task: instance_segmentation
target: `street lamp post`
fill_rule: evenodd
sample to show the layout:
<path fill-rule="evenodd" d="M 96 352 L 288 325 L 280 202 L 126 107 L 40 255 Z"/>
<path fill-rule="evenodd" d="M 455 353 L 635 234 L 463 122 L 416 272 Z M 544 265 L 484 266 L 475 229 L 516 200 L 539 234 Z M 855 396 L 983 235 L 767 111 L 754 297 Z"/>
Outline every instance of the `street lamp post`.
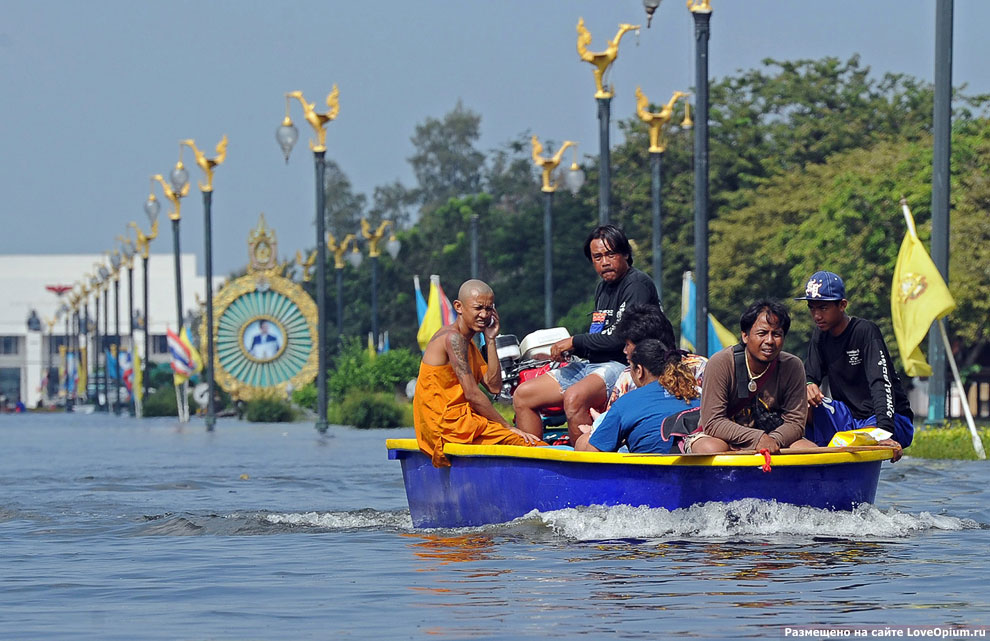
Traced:
<path fill-rule="evenodd" d="M 94 295 L 93 321 L 92 326 L 93 327 L 92 352 L 87 361 L 92 359 L 93 384 L 95 392 L 95 400 L 94 404 L 98 409 L 99 405 L 100 379 L 99 370 L 100 331 L 99 324 L 99 301 L 100 283 L 97 275 L 89 276 L 90 285 L 88 291 Z M 84 391 L 88 398 L 89 392 L 88 384 Z M 88 315 L 88 302 L 87 304 L 87 317 Z"/>
<path fill-rule="evenodd" d="M 380 254 L 380 243 L 384 237 L 387 228 L 392 226 L 392 232 L 386 244 L 386 250 L 394 260 L 397 256 L 401 248 L 401 243 L 396 237 L 392 221 L 382 221 L 376 230 L 372 233 L 369 222 L 365 219 L 361 219 L 362 234 L 369 242 L 369 257 L 372 262 L 371 304 L 372 310 L 372 332 L 373 340 L 377 345 L 378 337 L 377 285 L 378 275 L 378 261 Z"/>
<path fill-rule="evenodd" d="M 181 218 L 181 199 L 189 193 L 189 176 L 182 162 L 182 144 L 180 150 L 179 159 L 170 173 L 168 182 L 159 174 L 152 176 L 161 186 L 166 197 L 172 203 L 172 210 L 168 215 L 172 222 L 173 242 L 173 253 L 175 277 L 177 321 L 177 336 L 182 334 L 184 317 L 182 306 L 182 292 L 179 225 Z M 176 390 L 178 418 L 180 422 L 188 422 L 188 416 L 186 409 L 186 391 L 187 383 L 183 382 Z"/>
<path fill-rule="evenodd" d="M 71 353 L 77 370 L 80 362 L 78 358 L 77 348 L 78 328 L 78 308 L 81 296 L 80 291 L 80 285 L 77 281 L 73 286 L 71 291 L 67 297 L 71 314 L 66 313 L 66 335 L 67 353 Z M 67 361 L 66 372 L 66 382 L 65 391 L 66 395 L 65 404 L 65 412 L 73 412 L 73 385 L 71 382 L 71 376 L 70 369 Z"/>
<path fill-rule="evenodd" d="M 663 135 L 663 128 L 671 119 L 676 101 L 687 96 L 685 92 L 675 91 L 666 105 L 658 112 L 650 112 L 648 108 L 649 102 L 638 86 L 636 90 L 637 102 L 637 116 L 649 126 L 651 173 L 652 230 L 653 281 L 662 306 L 662 258 L 661 235 L 661 181 L 662 159 L 666 144 Z M 684 120 L 681 126 L 686 129 L 692 126 L 689 109 L 686 102 Z"/>
<path fill-rule="evenodd" d="M 160 210 L 160 204 L 152 190 L 144 205 L 144 210 L 151 226 L 149 234 L 144 234 L 138 225 L 133 221 L 128 224 L 134 228 L 137 238 L 136 243 L 138 252 L 141 254 L 143 266 L 143 291 L 143 355 L 142 398 L 147 397 L 150 375 L 150 323 L 149 300 L 149 270 L 150 242 L 156 238 L 158 233 L 158 217 Z"/>
<path fill-rule="evenodd" d="M 135 249 L 133 241 L 129 238 L 118 236 L 121 243 L 121 251 L 123 258 L 123 264 L 128 270 L 128 327 L 129 347 L 132 371 L 132 381 L 129 408 L 129 412 L 132 416 L 136 416 L 136 391 L 134 383 L 138 362 L 135 357 L 136 349 L 134 338 L 134 329 L 133 272 Z"/>
<path fill-rule="evenodd" d="M 111 404 L 109 386 L 110 382 L 109 371 L 109 359 L 107 353 L 108 347 L 109 325 L 109 305 L 110 271 L 104 264 L 99 264 L 98 269 L 102 283 L 103 295 L 103 328 L 102 332 L 103 340 L 103 345 L 101 349 L 101 353 L 104 359 L 104 367 L 102 376 L 104 396 L 105 401 L 103 411 L 109 413 L 111 410 Z"/>
<path fill-rule="evenodd" d="M 44 385 L 40 391 L 40 397 L 41 401 L 52 401 L 49 395 L 50 383 L 50 376 L 55 360 L 54 353 L 59 353 L 59 362 L 65 362 L 65 371 L 68 371 L 67 356 L 67 348 L 65 344 L 55 347 L 54 328 L 63 317 L 67 318 L 67 310 L 64 304 L 57 309 L 54 317 L 44 319 L 43 327 L 47 327 L 48 333 L 47 342 L 42 334 L 42 344 L 45 345 L 46 358 L 41 359 L 44 372 L 42 379 Z"/>
<path fill-rule="evenodd" d="M 708 290 L 709 284 L 708 244 L 709 183 L 708 130 L 709 108 L 708 51 L 711 11 L 710 0 L 693 0 L 687 4 L 695 23 L 696 57 L 696 112 L 697 118 L 694 141 L 695 222 L 694 226 L 695 248 L 695 292 L 696 353 L 708 356 Z"/>
<path fill-rule="evenodd" d="M 225 134 L 216 147 L 217 156 L 211 159 L 207 158 L 195 145 L 194 139 L 187 139 L 181 143 L 190 147 L 196 159 L 196 163 L 203 171 L 206 182 L 200 182 L 199 186 L 203 195 L 205 240 L 206 300 L 207 345 L 205 358 L 208 388 L 207 410 L 205 420 L 207 431 L 213 431 L 216 421 L 214 391 L 214 332 L 212 282 L 213 273 L 212 264 L 212 219 L 211 210 L 213 185 L 213 168 L 222 163 L 226 155 L 227 138 Z"/>
<path fill-rule="evenodd" d="M 326 385 L 327 369 L 326 328 L 326 269 L 325 208 L 325 178 L 326 124 L 336 118 L 339 112 L 339 92 L 336 84 L 326 99 L 328 110 L 322 114 L 315 110 L 315 103 L 306 102 L 301 91 L 297 91 L 286 93 L 286 112 L 282 123 L 276 132 L 276 138 L 282 150 L 287 164 L 292 148 L 298 139 L 298 131 L 292 122 L 289 113 L 291 97 L 297 99 L 303 108 L 305 118 L 312 128 L 317 138 L 316 142 L 310 141 L 310 148 L 313 152 L 316 178 L 316 203 L 317 277 L 316 282 L 318 317 L 317 339 L 318 361 L 317 383 L 318 403 L 318 414 L 315 428 L 322 433 L 327 430 L 327 389 Z"/>
<path fill-rule="evenodd" d="M 583 18 L 579 18 L 577 26 L 578 37 L 577 42 L 577 50 L 581 59 L 595 66 L 594 75 L 597 90 L 595 96 L 598 103 L 598 112 L 600 135 L 599 200 L 599 224 L 608 224 L 610 220 L 610 147 L 609 136 L 610 102 L 614 94 L 614 87 L 604 87 L 604 76 L 617 57 L 619 44 L 623 35 L 629 31 L 640 29 L 639 25 L 621 24 L 614 38 L 609 42 L 606 51 L 595 53 L 587 49 L 592 39 L 590 32 L 585 28 Z"/>
<path fill-rule="evenodd" d="M 81 291 L 82 313 L 80 320 L 80 372 L 84 372 L 85 384 L 77 388 L 77 401 L 80 395 L 88 401 L 90 375 L 90 360 L 94 358 L 94 354 L 96 350 L 96 325 L 95 321 L 96 311 L 94 311 L 94 317 L 92 321 L 89 312 L 89 295 L 95 291 L 95 279 L 88 275 L 83 276 Z M 91 352 L 90 345 L 91 328 L 93 335 L 93 347 Z M 93 384 L 96 385 L 95 375 L 96 369 L 94 364 L 93 370 L 94 376 Z"/>
<path fill-rule="evenodd" d="M 120 361 L 121 344 L 120 323 L 120 270 L 122 259 L 119 251 L 114 251 L 110 257 L 112 268 L 112 277 L 114 289 L 115 338 L 115 342 L 111 349 L 116 350 L 115 356 L 116 360 L 115 375 L 115 406 L 114 411 L 116 415 L 121 415 L 121 409 L 120 388 L 123 382 L 122 369 Z"/>
<path fill-rule="evenodd" d="M 561 145 L 553 157 L 542 156 L 543 147 L 535 134 L 531 139 L 532 151 L 532 157 L 535 165 L 540 168 L 541 172 L 542 185 L 541 190 L 544 195 L 544 230 L 545 240 L 544 263 L 544 326 L 548 328 L 553 324 L 553 296 L 552 251 L 553 244 L 552 227 L 552 198 L 557 186 L 553 179 L 552 174 L 559 164 L 565 150 L 576 143 L 568 140 Z M 575 189 L 572 185 L 573 179 L 569 174 L 568 179 L 569 186 L 575 193 L 580 187 L 579 183 Z M 572 175 L 576 166 L 576 159 L 571 169 Z M 583 183 L 583 172 L 581 172 L 580 183 Z"/>
<path fill-rule="evenodd" d="M 336 300 L 337 332 L 338 341 L 342 335 L 343 319 L 343 282 L 342 273 L 345 266 L 344 256 L 347 255 L 347 260 L 356 268 L 362 262 L 362 256 L 357 247 L 355 234 L 347 234 L 339 245 L 332 233 L 327 233 L 327 248 L 333 253 L 336 279 L 336 289 L 337 293 Z M 347 250 L 350 244 L 353 250 L 348 255 Z"/>
<path fill-rule="evenodd" d="M 951 199 L 951 133 L 953 10 L 953 0 L 938 0 L 935 4 L 935 51 L 933 129 L 931 256 L 944 281 L 949 283 L 949 266 Z M 933 373 L 929 380 L 929 402 L 927 424 L 942 424 L 945 418 L 947 353 L 940 336 L 940 329 L 933 325 L 929 333 L 929 361 Z"/>
<path fill-rule="evenodd" d="M 105 385 L 105 370 L 101 375 L 100 366 L 100 359 L 105 339 L 105 335 L 101 328 L 101 295 L 104 285 L 97 267 L 91 280 L 94 297 L 94 312 L 93 351 L 92 358 L 94 371 L 95 405 L 97 410 L 101 410 L 100 397 Z"/>

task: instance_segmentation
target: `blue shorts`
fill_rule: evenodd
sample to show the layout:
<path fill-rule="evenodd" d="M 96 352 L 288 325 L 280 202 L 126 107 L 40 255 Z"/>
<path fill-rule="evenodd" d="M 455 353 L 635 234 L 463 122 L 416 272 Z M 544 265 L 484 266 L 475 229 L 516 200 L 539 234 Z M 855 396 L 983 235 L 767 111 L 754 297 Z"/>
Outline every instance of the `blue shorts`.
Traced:
<path fill-rule="evenodd" d="M 825 397 L 822 404 L 812 409 L 813 424 L 806 429 L 805 437 L 821 446 L 827 446 L 836 432 L 877 426 L 876 415 L 861 419 L 854 418 L 846 403 Z M 903 448 L 907 448 L 913 440 L 914 426 L 912 420 L 905 415 L 894 414 L 894 422 L 893 439 L 899 443 Z"/>
<path fill-rule="evenodd" d="M 549 372 L 557 381 L 561 388 L 562 393 L 570 386 L 590 375 L 596 375 L 602 378 L 606 387 L 606 397 L 610 396 L 613 388 L 620 375 L 627 368 L 626 364 L 614 361 L 598 363 L 590 363 L 579 361 L 569 363 L 565 366 Z"/>

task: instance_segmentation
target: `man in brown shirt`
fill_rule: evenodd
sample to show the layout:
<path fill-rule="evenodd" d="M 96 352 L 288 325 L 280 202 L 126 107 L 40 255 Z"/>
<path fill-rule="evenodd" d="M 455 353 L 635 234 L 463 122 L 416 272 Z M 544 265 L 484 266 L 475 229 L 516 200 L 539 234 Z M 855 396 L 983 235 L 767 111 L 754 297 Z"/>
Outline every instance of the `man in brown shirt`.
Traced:
<path fill-rule="evenodd" d="M 803 438 L 808 409 L 805 388 L 804 366 L 800 358 L 782 351 L 783 340 L 790 326 L 790 318 L 786 307 L 776 301 L 760 300 L 749 307 L 740 318 L 742 345 L 725 348 L 711 357 L 706 368 L 702 391 L 700 423 L 703 427 L 703 435 L 689 440 L 687 447 L 691 453 L 712 453 L 744 449 L 768 450 L 772 454 L 778 453 L 782 447 L 804 448 L 815 447 L 815 443 Z"/>

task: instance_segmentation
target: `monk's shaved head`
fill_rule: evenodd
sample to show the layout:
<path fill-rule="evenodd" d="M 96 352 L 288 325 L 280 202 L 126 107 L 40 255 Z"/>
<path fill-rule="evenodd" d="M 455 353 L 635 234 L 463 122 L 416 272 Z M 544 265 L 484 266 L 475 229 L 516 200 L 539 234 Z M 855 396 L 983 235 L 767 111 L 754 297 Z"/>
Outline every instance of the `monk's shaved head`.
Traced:
<path fill-rule="evenodd" d="M 463 283 L 460 287 L 458 293 L 458 300 L 465 302 L 470 299 L 482 295 L 488 295 L 493 296 L 493 291 L 489 285 L 482 281 L 477 279 L 471 279 Z"/>

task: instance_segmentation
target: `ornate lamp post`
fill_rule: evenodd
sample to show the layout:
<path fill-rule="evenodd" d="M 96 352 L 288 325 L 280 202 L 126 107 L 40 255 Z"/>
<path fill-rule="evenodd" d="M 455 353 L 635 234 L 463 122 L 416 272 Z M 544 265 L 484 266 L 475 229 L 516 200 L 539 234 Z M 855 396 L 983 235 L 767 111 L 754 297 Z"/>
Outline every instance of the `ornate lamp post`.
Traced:
<path fill-rule="evenodd" d="M 166 197 L 172 204 L 172 210 L 168 215 L 172 222 L 173 240 L 173 254 L 175 271 L 177 322 L 177 328 L 180 333 L 183 326 L 182 291 L 180 256 L 180 244 L 179 225 L 181 218 L 181 199 L 189 193 L 189 177 L 181 159 L 182 147 L 180 143 L 180 157 L 170 174 L 168 183 L 159 173 L 152 178 L 160 184 Z"/>
<path fill-rule="evenodd" d="M 99 399 L 101 390 L 102 380 L 99 368 L 100 366 L 100 356 L 102 349 L 101 341 L 100 318 L 100 297 L 102 284 L 98 268 L 94 275 L 90 276 L 90 290 L 94 295 L 93 350 L 92 359 L 93 363 L 95 398 L 95 404 L 98 410 L 100 405 Z"/>
<path fill-rule="evenodd" d="M 932 212 L 931 256 L 945 282 L 949 282 L 950 217 L 951 213 L 951 185 L 950 180 L 951 132 L 953 11 L 953 0 L 937 0 L 935 7 L 935 59 L 933 115 Z M 929 334 L 929 362 L 932 368 L 932 375 L 929 379 L 929 402 L 927 424 L 942 424 L 945 418 L 947 353 L 940 336 L 940 330 L 933 325 Z"/>
<path fill-rule="evenodd" d="M 188 139 L 179 143 L 190 147 L 196 159 L 197 164 L 204 173 L 205 181 L 199 183 L 203 198 L 204 209 L 206 278 L 206 304 L 207 342 L 205 355 L 208 389 L 207 410 L 205 420 L 207 431 L 213 431 L 216 421 L 214 391 L 214 332 L 212 282 L 213 273 L 212 266 L 212 216 L 211 216 L 213 168 L 222 163 L 226 155 L 227 138 L 225 134 L 216 147 L 217 157 L 209 159 L 195 146 L 194 140 Z"/>
<path fill-rule="evenodd" d="M 66 372 L 68 371 L 67 362 L 67 348 L 65 344 L 59 345 L 57 350 L 55 346 L 54 328 L 57 323 L 64 318 L 67 318 L 67 308 L 64 304 L 57 308 L 54 318 L 45 318 L 43 322 L 48 331 L 47 344 L 45 348 L 46 353 L 46 357 L 42 359 L 44 374 L 42 379 L 45 383 L 41 391 L 40 398 L 43 400 L 51 400 L 48 393 L 50 376 L 54 361 L 54 356 L 55 352 L 59 352 L 59 362 L 66 362 Z M 42 338 L 42 345 L 46 343 L 43 333 Z"/>
<path fill-rule="evenodd" d="M 82 316 L 80 320 L 80 372 L 85 372 L 86 384 L 77 389 L 77 405 L 80 395 L 87 404 L 89 400 L 89 386 L 91 381 L 95 388 L 97 382 L 95 361 L 90 371 L 91 361 L 95 360 L 98 326 L 95 321 L 98 314 L 98 305 L 94 305 L 94 314 L 91 318 L 89 312 L 89 295 L 95 293 L 97 287 L 95 277 L 87 273 L 82 276 L 81 287 Z"/>
<path fill-rule="evenodd" d="M 184 318 L 182 306 L 182 292 L 179 223 L 181 219 L 181 199 L 189 193 L 189 177 L 182 161 L 182 144 L 180 150 L 179 159 L 170 174 L 168 182 L 159 174 L 152 176 L 161 186 L 166 197 L 172 204 L 172 210 L 168 215 L 172 222 L 173 240 L 173 255 L 175 274 L 176 304 L 177 316 L 177 334 L 181 335 L 184 323 Z M 186 394 L 187 382 L 183 382 L 176 390 L 179 422 L 188 422 L 188 414 L 186 410 Z"/>
<path fill-rule="evenodd" d="M 543 146 L 534 134 L 531 139 L 532 149 L 532 156 L 534 163 L 542 172 L 542 185 L 541 190 L 544 195 L 544 227 L 545 241 L 544 264 L 544 297 L 545 301 L 544 312 L 544 326 L 550 328 L 553 323 L 553 312 L 552 242 L 552 198 L 557 186 L 553 180 L 552 174 L 559 164 L 565 149 L 576 144 L 572 141 L 565 141 L 553 157 L 546 157 L 542 156 Z M 571 170 L 574 177 L 568 176 L 568 182 L 569 186 L 576 184 L 576 188 L 571 188 L 575 193 L 583 183 L 583 172 L 578 168 L 580 175 L 580 183 L 575 183 L 577 176 L 574 172 L 576 166 L 576 158 Z"/>
<path fill-rule="evenodd" d="M 650 152 L 652 180 L 651 188 L 652 204 L 652 235 L 653 281 L 662 305 L 662 260 L 661 237 L 661 174 L 662 158 L 666 145 L 662 129 L 671 119 L 676 101 L 689 95 L 685 92 L 675 91 L 666 105 L 658 112 L 649 112 L 649 102 L 639 86 L 636 90 L 637 102 L 637 115 L 641 120 L 649 125 Z M 690 128 L 693 124 L 690 119 L 689 103 L 685 103 L 685 117 L 681 124 L 682 128 Z"/>
<path fill-rule="evenodd" d="M 101 354 L 104 359 L 104 367 L 102 377 L 105 403 L 102 411 L 110 413 L 111 405 L 109 386 L 110 382 L 109 371 L 109 360 L 107 356 L 109 329 L 109 294 L 111 273 L 104 263 L 97 263 L 97 270 L 100 276 L 101 283 L 101 287 L 103 291 L 103 327 L 102 331 L 103 343 L 101 350 Z"/>
<path fill-rule="evenodd" d="M 334 254 L 334 264 L 336 275 L 336 290 L 337 334 L 338 340 L 342 334 L 343 318 L 343 284 L 342 273 L 345 266 L 344 257 L 350 244 L 353 251 L 347 255 L 347 259 L 355 268 L 361 264 L 362 256 L 357 248 L 356 238 L 354 234 L 347 234 L 338 246 L 335 238 L 331 233 L 327 233 L 327 248 Z"/>
<path fill-rule="evenodd" d="M 396 237 L 392 221 L 382 221 L 376 230 L 372 233 L 369 222 L 365 219 L 361 219 L 362 234 L 369 242 L 369 254 L 372 264 L 371 302 L 372 312 L 372 332 L 373 340 L 377 342 L 378 338 L 377 289 L 378 273 L 378 260 L 381 254 L 379 247 L 380 243 L 385 236 L 386 229 L 392 226 L 392 232 L 386 244 L 386 250 L 394 260 L 397 256 L 401 248 L 401 243 Z"/>
<path fill-rule="evenodd" d="M 605 74 L 617 56 L 620 40 L 625 33 L 632 30 L 639 30 L 639 25 L 621 24 L 614 38 L 610 41 L 605 51 L 596 53 L 588 50 L 592 37 L 584 25 L 583 18 L 579 18 L 577 26 L 578 37 L 577 42 L 577 50 L 581 59 L 595 66 L 594 75 L 597 90 L 595 96 L 598 103 L 598 112 L 600 131 L 599 224 L 608 224 L 610 219 L 610 150 L 609 136 L 610 102 L 613 96 L 614 87 L 605 87 L 603 83 Z"/>
<path fill-rule="evenodd" d="M 123 266 L 128 270 L 128 328 L 129 346 L 132 369 L 136 373 L 137 359 L 135 359 L 136 349 L 134 338 L 133 269 L 135 253 L 133 241 L 129 238 L 117 236 L 121 243 L 121 251 Z M 134 387 L 132 377 L 131 394 L 131 401 L 129 405 L 129 411 L 133 417 L 136 413 L 136 391 Z"/>
<path fill-rule="evenodd" d="M 326 256 L 325 229 L 325 181 L 326 124 L 336 118 L 339 112 L 339 92 L 336 84 L 326 99 L 328 110 L 322 114 L 315 110 L 315 103 L 306 102 L 301 91 L 286 93 L 286 112 L 282 124 L 276 131 L 276 138 L 282 150 L 287 164 L 292 149 L 298 138 L 298 131 L 292 122 L 289 113 L 291 97 L 297 99 L 303 108 L 305 118 L 312 128 L 317 138 L 316 142 L 310 141 L 310 148 L 313 152 L 316 177 L 316 206 L 317 278 L 316 282 L 318 317 L 318 370 L 317 374 L 318 414 L 315 428 L 322 433 L 327 430 L 326 343 Z"/>
<path fill-rule="evenodd" d="M 115 389 L 114 393 L 115 403 L 114 413 L 120 416 L 121 410 L 120 388 L 122 384 L 122 368 L 119 359 L 121 349 L 120 320 L 120 290 L 119 286 L 120 276 L 120 268 L 122 263 L 122 259 L 119 251 L 115 251 L 110 255 L 111 267 L 111 277 L 113 281 L 114 292 L 115 334 L 115 341 L 111 346 L 111 350 L 116 360 L 115 377 Z"/>
<path fill-rule="evenodd" d="M 695 260 L 696 298 L 695 302 L 696 342 L 696 354 L 708 355 L 708 280 L 709 274 L 708 255 L 709 180 L 708 137 L 709 99 L 708 64 L 708 48 L 711 11 L 710 0 L 689 0 L 688 7 L 695 22 L 696 56 L 696 106 L 697 118 L 694 141 L 695 207 Z"/>
<path fill-rule="evenodd" d="M 153 191 L 153 178 L 152 180 L 152 189 L 144 205 L 144 210 L 151 226 L 149 234 L 145 234 L 134 221 L 128 223 L 135 231 L 137 237 L 136 244 L 143 261 L 143 314 L 144 318 L 143 347 L 143 356 L 142 397 L 147 397 L 150 374 L 150 345 L 149 340 L 150 332 L 149 293 L 149 270 L 150 242 L 158 236 L 158 217 L 160 210 L 160 205 Z"/>
<path fill-rule="evenodd" d="M 79 362 L 76 348 L 78 327 L 78 307 L 80 298 L 77 291 L 78 283 L 77 283 L 68 297 L 69 311 L 71 311 L 71 322 L 70 319 L 70 314 L 66 312 L 66 338 L 67 354 L 72 354 L 77 370 L 79 366 Z M 73 408 L 73 384 L 71 381 L 71 373 L 67 360 L 66 367 L 66 378 L 65 391 L 66 395 L 65 404 L 66 412 L 71 412 Z"/>

